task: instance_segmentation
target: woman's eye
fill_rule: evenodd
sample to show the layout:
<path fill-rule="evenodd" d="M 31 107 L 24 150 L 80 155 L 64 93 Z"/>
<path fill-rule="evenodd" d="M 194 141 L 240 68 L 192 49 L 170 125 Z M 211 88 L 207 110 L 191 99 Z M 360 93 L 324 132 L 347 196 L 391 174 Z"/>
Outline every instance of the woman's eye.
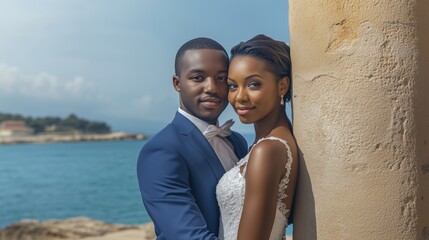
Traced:
<path fill-rule="evenodd" d="M 237 87 L 237 85 L 233 83 L 228 83 L 227 86 L 229 90 L 235 90 Z"/>
<path fill-rule="evenodd" d="M 262 85 L 258 82 L 250 82 L 248 85 L 249 88 L 258 88 Z"/>

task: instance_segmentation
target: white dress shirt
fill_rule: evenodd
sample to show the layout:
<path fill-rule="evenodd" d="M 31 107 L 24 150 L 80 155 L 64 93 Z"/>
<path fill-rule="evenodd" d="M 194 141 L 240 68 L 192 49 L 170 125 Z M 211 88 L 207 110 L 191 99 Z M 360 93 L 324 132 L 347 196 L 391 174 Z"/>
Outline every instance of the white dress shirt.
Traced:
<path fill-rule="evenodd" d="M 225 170 L 226 171 L 230 170 L 233 166 L 235 166 L 238 161 L 238 159 L 234 152 L 233 145 L 225 137 L 221 137 L 217 135 L 209 139 L 205 136 L 211 146 L 221 162 Z M 206 122 L 186 112 L 179 107 L 178 112 L 188 119 L 203 133 L 210 125 Z M 215 126 L 219 126 L 218 122 Z"/>

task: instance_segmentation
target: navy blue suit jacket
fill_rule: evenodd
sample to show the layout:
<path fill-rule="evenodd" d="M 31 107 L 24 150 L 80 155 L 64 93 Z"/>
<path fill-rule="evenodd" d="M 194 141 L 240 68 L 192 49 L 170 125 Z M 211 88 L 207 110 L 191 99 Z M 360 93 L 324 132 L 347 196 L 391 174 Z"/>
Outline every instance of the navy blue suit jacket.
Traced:
<path fill-rule="evenodd" d="M 182 239 L 186 240 L 197 239 L 217 239 L 220 215 L 215 193 L 217 184 L 225 171 L 219 159 L 206 139 L 195 125 L 180 113 L 176 113 L 174 120 L 143 146 L 138 159 L 137 170 L 138 179 L 143 202 L 148 213 L 154 222 L 157 239 L 177 240 Z M 234 132 L 227 138 L 233 145 L 235 152 L 239 160 L 247 154 L 247 144 L 245 140 L 240 134 Z"/>

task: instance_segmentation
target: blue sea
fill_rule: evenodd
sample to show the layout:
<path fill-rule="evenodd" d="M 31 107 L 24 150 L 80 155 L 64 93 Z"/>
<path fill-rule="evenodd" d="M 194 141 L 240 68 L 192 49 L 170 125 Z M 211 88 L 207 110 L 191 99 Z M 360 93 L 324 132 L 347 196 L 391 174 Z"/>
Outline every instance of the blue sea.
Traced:
<path fill-rule="evenodd" d="M 79 216 L 85 216 L 113 223 L 140 224 L 150 220 L 143 208 L 139 191 L 136 175 L 136 160 L 140 149 L 145 142 L 139 141 L 114 141 L 112 142 L 89 142 L 11 145 L 0 146 L 0 227 L 24 219 L 61 219 Z"/>
<path fill-rule="evenodd" d="M 36 219 L 40 220 L 55 219 L 62 219 L 80 216 L 85 216 L 106 222 L 124 224 L 140 224 L 151 221 L 142 204 L 136 175 L 136 162 L 139 152 L 145 141 L 137 140 L 128 141 L 60 143 L 44 144 L 0 145 L 0 228 L 24 219 Z M 251 134 L 246 136 L 248 142 L 253 140 Z M 291 234 L 291 225 L 287 232 Z"/>

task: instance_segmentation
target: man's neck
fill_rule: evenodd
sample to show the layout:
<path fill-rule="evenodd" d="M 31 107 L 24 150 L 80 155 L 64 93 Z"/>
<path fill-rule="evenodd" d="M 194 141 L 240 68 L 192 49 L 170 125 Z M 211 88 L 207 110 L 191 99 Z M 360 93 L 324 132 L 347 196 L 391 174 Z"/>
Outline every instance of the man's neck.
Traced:
<path fill-rule="evenodd" d="M 181 108 L 179 106 L 178 112 L 188 119 L 189 120 L 202 132 L 206 130 L 209 125 L 211 125 L 211 124 L 191 114 L 187 112 Z M 212 124 L 218 126 L 218 122 L 217 120 L 216 124 Z"/>

